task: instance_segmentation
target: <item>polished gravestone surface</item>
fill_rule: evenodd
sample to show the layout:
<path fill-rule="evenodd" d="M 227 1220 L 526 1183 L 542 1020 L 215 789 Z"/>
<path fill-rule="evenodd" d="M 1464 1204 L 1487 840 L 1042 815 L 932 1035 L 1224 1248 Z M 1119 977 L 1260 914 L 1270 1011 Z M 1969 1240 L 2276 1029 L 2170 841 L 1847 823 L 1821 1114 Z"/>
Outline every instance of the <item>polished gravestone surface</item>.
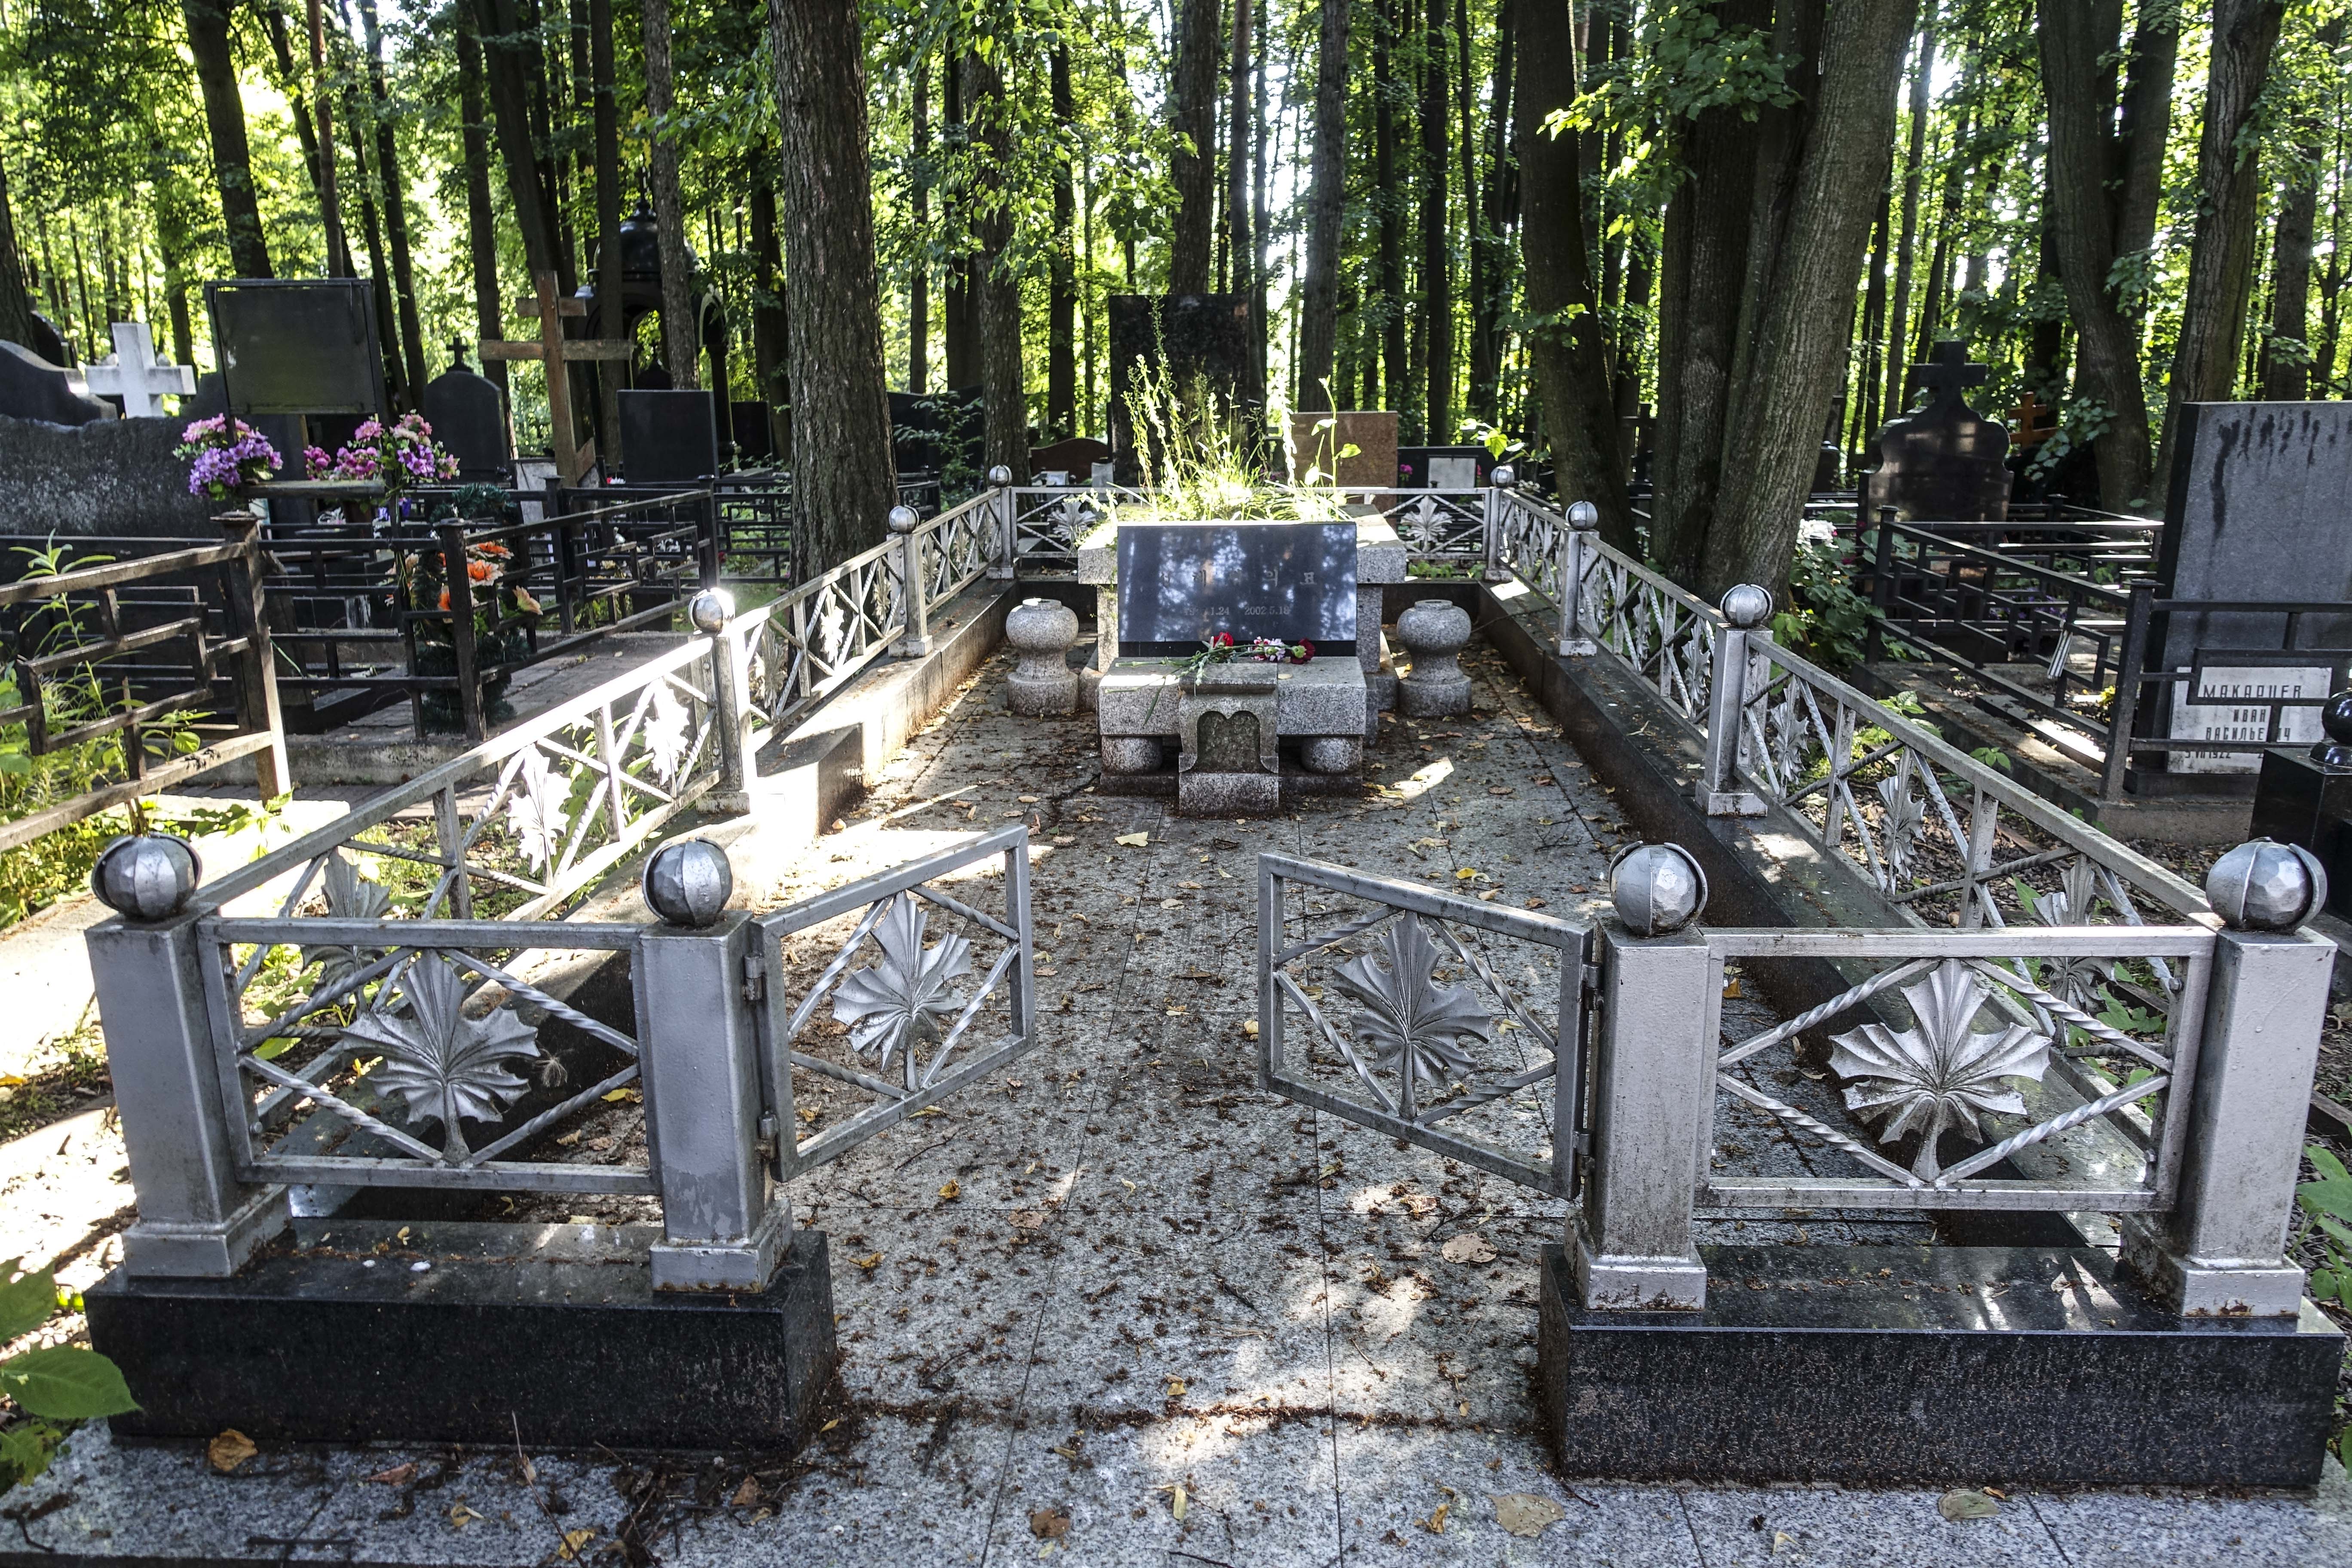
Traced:
<path fill-rule="evenodd" d="M 1986 380 L 1986 365 L 1968 363 L 1966 345 L 1957 341 L 1937 342 L 1928 361 L 1911 368 L 1909 389 L 1926 388 L 1932 395 L 1924 408 L 1890 422 L 1875 437 L 1880 465 L 1863 478 L 1861 495 L 1864 519 L 1875 520 L 1881 509 L 1892 508 L 1906 521 L 1998 521 L 2005 518 L 2011 478 L 2005 466 L 2011 438 L 2002 425 L 1983 418 L 1966 403 L 1965 389 Z"/>
<path fill-rule="evenodd" d="M 357 418 L 384 416 L 384 376 L 370 279 L 235 280 L 205 285 L 228 410 L 237 415 L 338 415 Z"/>
<path fill-rule="evenodd" d="M 1318 654 L 1354 653 L 1356 639 L 1356 526 L 1355 522 L 1121 523 L 1118 531 L 1118 645 L 1122 656 L 1181 657 L 1195 653 L 1213 636 L 1227 633 L 1242 645 L 1262 637 L 1290 644 L 1310 641 Z"/>
<path fill-rule="evenodd" d="M 1138 447 L 1140 437 L 1129 402 L 1144 384 L 1164 372 L 1167 387 L 1182 402 L 1204 392 L 1221 415 L 1248 412 L 1244 388 L 1249 387 L 1255 362 L 1249 337 L 1249 305 L 1244 295 L 1191 294 L 1159 297 L 1114 294 L 1108 300 L 1111 401 L 1109 435 L 1118 482 L 1138 484 L 1144 478 Z"/>
<path fill-rule="evenodd" d="M 720 468 L 714 395 L 705 390 L 625 390 L 618 394 L 624 476 L 629 484 L 695 483 L 717 473 Z"/>
<path fill-rule="evenodd" d="M 425 384 L 420 408 L 436 440 L 458 461 L 458 483 L 509 484 L 512 480 L 512 445 L 503 395 L 496 383 L 468 368 L 460 355 L 447 371 Z"/>

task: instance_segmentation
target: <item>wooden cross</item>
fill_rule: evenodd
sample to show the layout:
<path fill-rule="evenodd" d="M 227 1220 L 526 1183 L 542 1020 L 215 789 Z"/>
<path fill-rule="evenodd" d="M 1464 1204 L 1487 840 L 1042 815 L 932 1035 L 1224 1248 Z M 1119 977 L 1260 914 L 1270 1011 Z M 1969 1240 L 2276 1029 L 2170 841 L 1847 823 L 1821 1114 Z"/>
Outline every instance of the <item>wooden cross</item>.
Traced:
<path fill-rule="evenodd" d="M 569 380 L 562 367 L 568 362 L 632 360 L 635 346 L 632 340 L 569 339 L 562 333 L 562 318 L 586 316 L 588 302 L 578 298 L 559 296 L 553 272 L 534 274 L 536 297 L 517 300 L 517 311 L 535 314 L 540 318 L 541 334 L 538 341 L 480 340 L 478 346 L 483 361 L 537 360 L 546 367 L 552 443 L 559 474 L 565 484 L 578 484 L 594 459 L 593 442 L 586 449 L 574 445 Z"/>
<path fill-rule="evenodd" d="M 90 394 L 121 396 L 125 418 L 158 416 L 163 414 L 160 395 L 190 395 L 195 391 L 195 375 L 193 368 L 157 362 L 149 328 L 143 322 L 112 322 L 111 333 L 116 351 L 114 358 L 88 367 L 85 382 Z"/>
<path fill-rule="evenodd" d="M 2028 390 L 2011 412 L 2017 425 L 2016 440 L 2019 446 L 2038 445 L 2047 440 L 2056 431 L 2056 411 L 2040 403 L 2034 393 Z"/>

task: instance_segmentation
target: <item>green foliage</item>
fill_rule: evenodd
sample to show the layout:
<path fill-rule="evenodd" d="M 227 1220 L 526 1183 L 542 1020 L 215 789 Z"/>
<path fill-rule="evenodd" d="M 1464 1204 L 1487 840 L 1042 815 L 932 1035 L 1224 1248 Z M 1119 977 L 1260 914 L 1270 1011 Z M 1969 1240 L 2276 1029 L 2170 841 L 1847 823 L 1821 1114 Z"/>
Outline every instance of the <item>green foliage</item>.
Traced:
<path fill-rule="evenodd" d="M 1849 668 L 1864 661 L 1867 629 L 1874 609 L 1853 588 L 1850 567 L 1835 541 L 1801 541 L 1792 557 L 1790 574 L 1791 605 L 1773 616 L 1774 637 L 1782 645 L 1836 671 Z"/>
<path fill-rule="evenodd" d="M 2339 1158 L 2325 1146 L 2315 1142 L 2305 1149 L 2305 1156 L 2319 1178 L 2298 1185 L 2295 1199 L 2305 1216 L 2305 1237 L 2315 1246 L 2323 1263 L 2310 1272 L 2310 1288 L 2315 1298 L 2352 1311 L 2352 1176 Z"/>
<path fill-rule="evenodd" d="M 138 1407 L 116 1365 L 108 1358 L 83 1346 L 54 1345 L 27 1350 L 0 1360 L 0 1394 L 14 1403 L 18 1417 L 0 1431 L 0 1490 L 34 1478 L 44 1470 L 63 1433 L 58 1423 L 80 1421 L 125 1413 Z M 42 1327 L 64 1306 L 50 1268 L 19 1272 L 18 1259 L 0 1264 L 0 1345 L 18 1339 Z"/>

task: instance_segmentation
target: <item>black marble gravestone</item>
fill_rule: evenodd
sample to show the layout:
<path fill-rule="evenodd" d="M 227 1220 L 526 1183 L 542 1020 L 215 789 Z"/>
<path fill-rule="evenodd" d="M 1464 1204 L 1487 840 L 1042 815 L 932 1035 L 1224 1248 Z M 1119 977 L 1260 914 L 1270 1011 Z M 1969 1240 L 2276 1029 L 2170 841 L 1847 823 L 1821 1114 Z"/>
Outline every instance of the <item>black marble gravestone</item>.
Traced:
<path fill-rule="evenodd" d="M 1110 442 L 1118 481 L 1126 484 L 1139 483 L 1143 477 L 1139 444 L 1145 435 L 1131 402 L 1140 388 L 1164 370 L 1169 390 L 1184 402 L 1205 391 L 1221 415 L 1237 413 L 1252 417 L 1259 411 L 1243 399 L 1254 371 L 1247 299 L 1241 295 L 1185 294 L 1159 297 L 1112 294 L 1108 300 L 1110 361 Z"/>
<path fill-rule="evenodd" d="M 984 400 L 977 386 L 923 394 L 888 393 L 896 466 L 898 473 L 941 473 L 953 465 L 978 468 L 984 422 Z"/>
<path fill-rule="evenodd" d="M 695 483 L 719 471 L 719 458 L 714 395 L 707 390 L 649 391 L 630 389 L 618 393 L 625 476 L 630 484 Z"/>
<path fill-rule="evenodd" d="M 459 483 L 512 483 L 511 440 L 502 394 L 497 384 L 467 367 L 458 353 L 448 371 L 428 382 L 422 392 L 421 411 L 436 439 L 457 459 Z"/>
<path fill-rule="evenodd" d="M 764 402 L 756 399 L 732 401 L 730 405 L 731 431 L 740 459 L 747 463 L 764 463 L 775 456 L 772 422 L 768 405 Z"/>
<path fill-rule="evenodd" d="M 2335 696 L 2321 713 L 2327 738 L 2305 753 L 2276 747 L 2263 752 L 2252 821 L 2254 836 L 2300 845 L 2320 858 L 2328 877 L 2327 910 L 2340 916 L 2352 917 L 2352 691 Z"/>
<path fill-rule="evenodd" d="M 1861 497 L 1864 518 L 1875 520 L 1882 509 L 1892 508 L 1906 521 L 2004 521 L 2011 480 L 2005 465 L 2011 437 L 2002 425 L 1981 418 L 1967 403 L 1964 390 L 1985 380 L 1987 366 L 1969 363 L 1965 343 L 1948 340 L 1937 342 L 1927 363 L 1911 367 L 1909 390 L 1927 389 L 1931 395 L 1923 408 L 1887 424 L 1877 435 L 1880 466 L 1864 477 Z"/>
<path fill-rule="evenodd" d="M 0 416 L 75 426 L 114 416 L 109 405 L 74 388 L 74 373 L 15 342 L 0 342 Z"/>
<path fill-rule="evenodd" d="M 1356 636 L 1356 524 L 1347 523 L 1248 522 L 1224 523 L 1122 522 L 1118 529 L 1117 563 L 1118 651 L 1124 657 L 1177 657 L 1197 652 L 1210 637 L 1224 632 L 1244 645 L 1261 636 L 1287 643 L 1312 642 L 1318 655 L 1353 654 Z"/>
<path fill-rule="evenodd" d="M 206 284 L 205 292 L 228 411 L 246 419 L 257 415 L 340 415 L 356 420 L 385 415 L 384 381 L 371 280 L 363 279 L 232 280 Z"/>

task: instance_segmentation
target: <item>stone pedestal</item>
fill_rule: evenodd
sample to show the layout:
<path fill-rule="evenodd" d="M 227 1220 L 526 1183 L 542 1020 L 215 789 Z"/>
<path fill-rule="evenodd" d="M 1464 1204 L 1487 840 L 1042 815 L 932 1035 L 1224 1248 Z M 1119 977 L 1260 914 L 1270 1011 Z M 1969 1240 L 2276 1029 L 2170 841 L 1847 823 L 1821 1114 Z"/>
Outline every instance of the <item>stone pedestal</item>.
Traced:
<path fill-rule="evenodd" d="M 1067 652 L 1076 640 L 1080 626 L 1076 613 L 1055 600 L 1031 597 L 1007 613 L 1004 638 L 1020 658 L 1008 681 L 1008 704 L 1014 714 L 1035 717 L 1069 715 L 1076 710 L 1079 688 L 1077 673 L 1067 665 Z"/>
<path fill-rule="evenodd" d="M 803 1228 L 761 1292 L 656 1292 L 643 1256 L 661 1228 L 326 1221 L 299 1221 L 295 1246 L 222 1279 L 129 1278 L 119 1268 L 86 1294 L 92 1344 L 117 1362 L 142 1407 L 110 1423 L 121 1436 L 207 1438 L 231 1426 L 263 1443 L 478 1443 L 570 1448 L 797 1449 L 812 1432 L 836 1357 L 826 1237 Z"/>
<path fill-rule="evenodd" d="M 1469 640 L 1473 626 L 1468 613 L 1449 601 L 1433 598 L 1418 601 L 1400 616 L 1397 625 L 1399 639 L 1412 656 L 1412 668 L 1400 682 L 1398 702 L 1403 714 L 1419 718 L 1459 716 L 1471 710 L 1471 683 L 1458 665 L 1458 654 Z"/>
<path fill-rule="evenodd" d="M 1755 1246 L 1700 1247 L 1710 1283 L 1703 1311 L 1589 1310 L 1581 1307 L 1563 1249 L 1547 1247 L 1539 1287 L 1538 1395 L 1560 1473 L 1632 1479 L 1946 1485 L 1985 1479 L 2046 1484 L 2311 1487 L 2320 1479 L 2344 1336 L 2308 1301 L 2296 1317 L 2185 1319 L 2168 1312 L 2098 1248 Z"/>
<path fill-rule="evenodd" d="M 1269 664 L 1239 663 L 1210 668 L 1178 683 L 1178 799 L 1180 815 L 1200 816 L 1266 816 L 1279 808 L 1279 769 L 1276 690 L 1282 667 Z"/>
<path fill-rule="evenodd" d="M 1212 680 L 1194 689 L 1185 680 L 1176 659 L 1121 658 L 1101 679 L 1097 697 L 1107 794 L 1176 794 L 1181 814 L 1209 816 L 1265 815 L 1286 795 L 1346 794 L 1361 788 L 1362 724 L 1367 700 L 1362 671 L 1352 657 L 1337 656 L 1282 666 L 1238 662 L 1217 668 Z"/>

